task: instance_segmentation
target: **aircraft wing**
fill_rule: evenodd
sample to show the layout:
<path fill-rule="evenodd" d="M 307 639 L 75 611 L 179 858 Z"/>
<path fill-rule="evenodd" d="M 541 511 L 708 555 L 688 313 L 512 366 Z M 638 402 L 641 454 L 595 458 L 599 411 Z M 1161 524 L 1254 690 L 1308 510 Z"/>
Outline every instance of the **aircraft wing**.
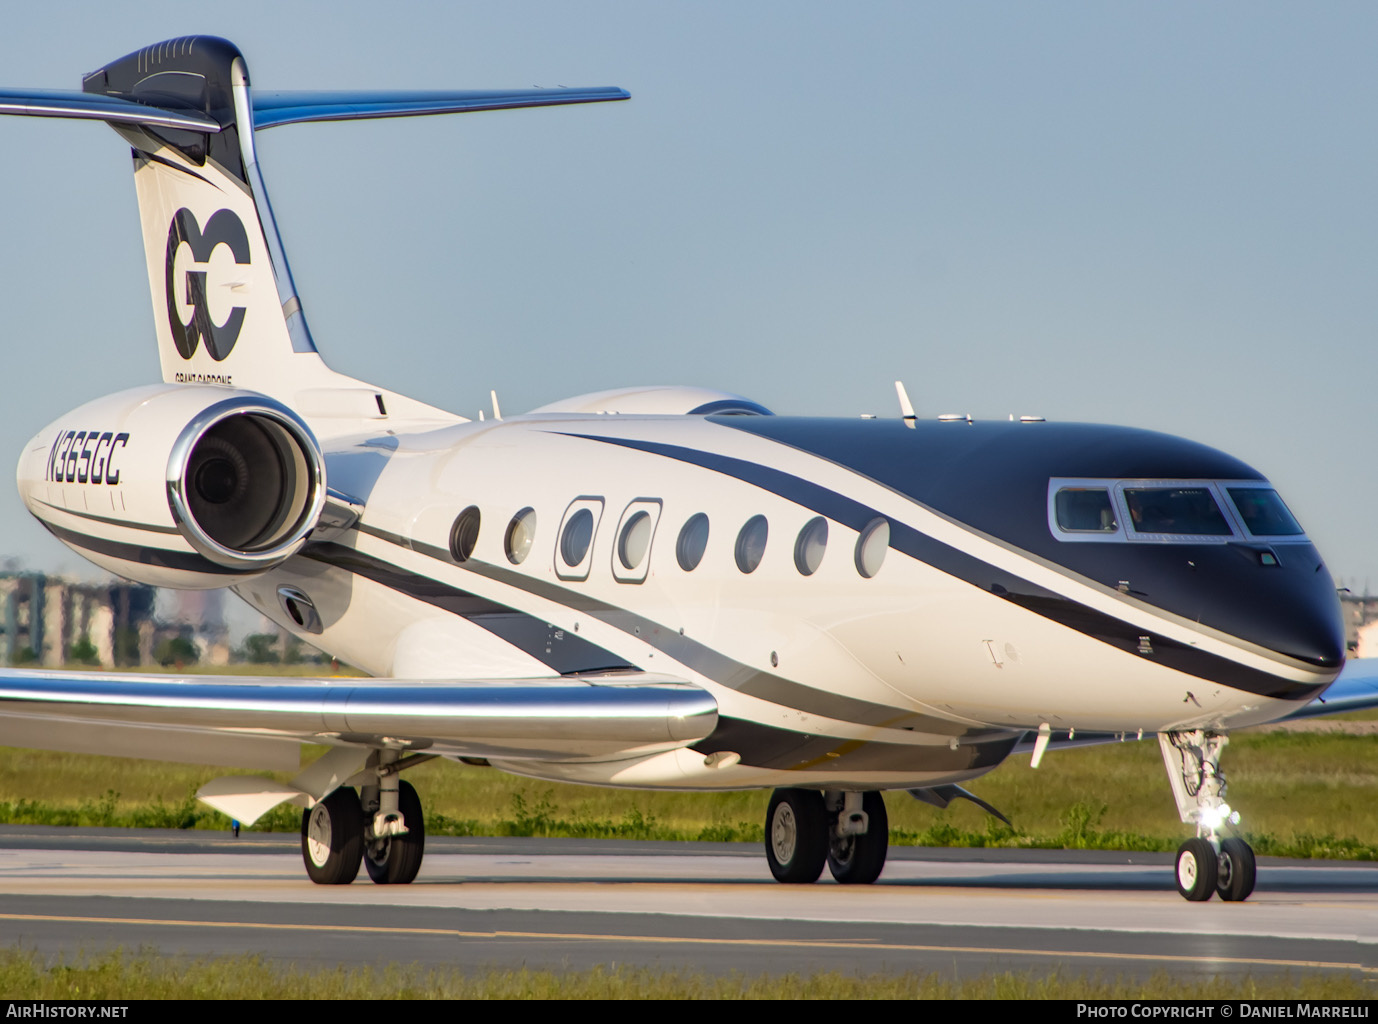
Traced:
<path fill-rule="evenodd" d="M 1322 695 L 1286 717 L 1284 721 L 1324 715 L 1330 715 L 1378 707 L 1378 658 L 1349 659 L 1337 679 Z"/>
<path fill-rule="evenodd" d="M 301 742 L 358 747 L 395 747 L 454 757 L 595 761 L 614 760 L 680 748 L 706 737 L 716 727 L 717 707 L 712 696 L 697 686 L 663 675 L 618 672 L 576 677 L 418 681 L 386 679 L 178 676 L 0 669 L 0 745 L 265 769 L 296 770 Z"/>

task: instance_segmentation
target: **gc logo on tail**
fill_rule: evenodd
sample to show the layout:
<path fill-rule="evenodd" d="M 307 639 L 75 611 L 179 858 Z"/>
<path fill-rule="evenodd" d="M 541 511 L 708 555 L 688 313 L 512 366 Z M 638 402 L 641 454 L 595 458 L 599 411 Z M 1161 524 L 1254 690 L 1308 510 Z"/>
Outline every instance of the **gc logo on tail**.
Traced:
<path fill-rule="evenodd" d="M 228 209 L 222 209 L 213 214 L 202 229 L 193 213 L 185 207 L 174 213 L 169 230 L 165 263 L 165 291 L 169 326 L 178 352 L 185 359 L 191 359 L 203 338 L 208 353 L 215 361 L 222 361 L 230 354 L 242 329 L 245 313 L 244 307 L 234 306 L 224 324 L 217 327 L 211 316 L 206 277 L 212 252 L 220 243 L 228 246 L 237 264 L 246 265 L 250 262 L 249 242 L 244 225 L 235 213 Z M 195 267 L 187 270 L 185 279 L 186 301 L 192 308 L 191 321 L 185 324 L 179 311 L 174 266 L 178 250 L 183 242 L 190 248 Z"/>

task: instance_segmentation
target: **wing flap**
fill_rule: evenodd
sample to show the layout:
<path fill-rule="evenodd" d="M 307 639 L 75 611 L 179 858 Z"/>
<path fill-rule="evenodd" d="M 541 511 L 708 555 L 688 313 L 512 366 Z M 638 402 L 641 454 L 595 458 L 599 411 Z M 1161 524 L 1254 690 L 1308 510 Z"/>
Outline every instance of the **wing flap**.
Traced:
<path fill-rule="evenodd" d="M 300 765 L 302 740 L 289 737 L 123 724 L 106 721 L 81 721 L 67 718 L 0 712 L 0 746 L 155 760 L 233 768 L 275 771 L 296 771 Z"/>
<path fill-rule="evenodd" d="M 716 701 L 703 689 L 670 677 L 645 673 L 521 680 L 357 680 L 336 678 L 186 677 L 7 670 L 0 670 L 0 721 L 10 719 L 9 735 L 25 739 L 15 720 L 106 724 L 121 729 L 140 728 L 155 743 L 161 734 L 181 747 L 186 736 L 199 734 L 367 746 L 402 746 L 452 756 L 578 760 L 608 760 L 676 749 L 705 738 L 717 724 Z M 89 751 L 99 744 L 99 735 L 87 731 L 85 746 Z M 128 741 L 107 752 L 127 755 Z"/>

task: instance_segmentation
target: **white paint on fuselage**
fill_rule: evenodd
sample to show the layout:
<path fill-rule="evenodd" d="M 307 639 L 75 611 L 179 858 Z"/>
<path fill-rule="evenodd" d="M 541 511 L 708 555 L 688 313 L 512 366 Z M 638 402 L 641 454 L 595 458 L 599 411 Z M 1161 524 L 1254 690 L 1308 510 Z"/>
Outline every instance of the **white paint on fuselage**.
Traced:
<path fill-rule="evenodd" d="M 793 563 L 794 540 L 815 512 L 760 487 L 695 465 L 569 434 L 628 436 L 710 451 L 773 467 L 831 489 L 1001 568 L 1142 628 L 1287 679 L 1325 681 L 1311 669 L 1109 590 L 963 526 L 841 466 L 763 438 L 695 417 L 541 416 L 401 436 L 369 497 L 362 525 L 344 543 L 401 569 L 529 614 L 605 649 L 638 668 L 678 675 L 713 692 L 723 715 L 847 742 L 871 740 L 913 746 L 946 744 L 967 729 L 1056 727 L 1093 731 L 1151 731 L 1276 718 L 1294 706 L 1202 680 L 1090 638 L 891 549 L 879 575 L 866 580 L 854 568 L 855 531 L 830 521 L 827 551 L 816 574 L 802 577 Z M 531 658 L 479 627 L 399 592 L 344 572 L 299 558 L 240 591 L 284 626 L 293 628 L 273 598 L 276 586 L 317 574 L 316 586 L 348 594 L 345 607 L 312 642 L 375 674 L 437 675 L 447 665 L 483 664 L 518 677 L 539 674 Z M 728 788 L 799 783 L 790 772 L 741 766 L 707 769 L 699 752 L 683 751 L 619 764 L 503 766 L 546 777 L 610 784 Z M 644 583 L 619 582 L 612 571 L 617 523 L 627 504 L 648 497 L 663 502 Z M 557 571 L 559 521 L 572 500 L 593 496 L 605 502 L 587 580 L 560 580 Z M 752 574 L 739 572 L 732 553 L 739 529 L 757 513 L 767 517 L 770 532 L 764 559 Z M 699 511 L 711 519 L 707 552 L 696 570 L 685 573 L 674 558 L 679 528 Z M 461 566 L 444 556 L 455 516 L 468 505 L 478 505 L 483 520 L 473 558 Z M 536 540 L 525 562 L 512 566 L 502 548 L 510 516 L 529 505 L 538 515 Z M 853 703 L 950 722 L 952 731 L 896 726 L 872 715 L 858 722 Z M 844 756 L 837 777 L 858 784 L 934 784 L 933 773 L 846 772 Z M 665 638 L 682 632 L 706 657 L 675 656 Z M 805 710 L 789 702 L 799 686 L 829 713 Z M 947 772 L 937 781 L 957 781 L 981 772 Z M 738 691 L 750 679 L 757 695 Z"/>

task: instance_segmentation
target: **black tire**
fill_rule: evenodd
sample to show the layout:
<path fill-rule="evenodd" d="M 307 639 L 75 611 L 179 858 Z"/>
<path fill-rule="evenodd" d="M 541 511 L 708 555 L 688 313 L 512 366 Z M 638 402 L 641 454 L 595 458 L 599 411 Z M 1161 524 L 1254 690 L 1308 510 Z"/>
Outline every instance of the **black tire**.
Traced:
<path fill-rule="evenodd" d="M 888 817 L 882 794 L 877 791 L 869 791 L 863 794 L 863 810 L 868 817 L 868 831 L 861 835 L 838 837 L 835 831 L 836 815 L 829 815 L 829 847 L 827 862 L 830 871 L 836 881 L 842 884 L 869 884 L 875 882 L 883 870 L 888 849 Z"/>
<path fill-rule="evenodd" d="M 363 853 L 363 817 L 358 796 L 354 789 L 342 786 L 310 809 L 302 812 L 301 849 L 308 876 L 317 884 L 337 885 L 350 884 L 357 877 Z"/>
<path fill-rule="evenodd" d="M 1179 848 L 1176 861 L 1176 876 L 1179 893 L 1187 900 L 1197 902 L 1209 900 L 1215 892 L 1218 873 L 1218 856 L 1215 849 L 1208 840 L 1200 838 L 1186 840 Z"/>
<path fill-rule="evenodd" d="M 1243 901 L 1253 892 L 1256 880 L 1256 860 L 1253 849 L 1241 839 L 1229 838 L 1222 841 L 1218 858 L 1216 888 L 1220 897 L 1227 901 Z"/>
<path fill-rule="evenodd" d="M 766 855 L 773 876 L 780 882 L 794 884 L 813 883 L 820 877 L 828 854 L 828 817 L 821 793 L 815 790 L 799 789 L 777 789 L 772 795 L 766 815 L 765 840 Z"/>
<path fill-rule="evenodd" d="M 407 884 L 413 881 L 419 871 L 423 857 L 425 832 L 421 801 L 413 786 L 404 780 L 399 780 L 398 805 L 408 832 L 403 835 L 386 837 L 380 840 L 365 843 L 363 861 L 371 881 L 380 884 Z"/>

